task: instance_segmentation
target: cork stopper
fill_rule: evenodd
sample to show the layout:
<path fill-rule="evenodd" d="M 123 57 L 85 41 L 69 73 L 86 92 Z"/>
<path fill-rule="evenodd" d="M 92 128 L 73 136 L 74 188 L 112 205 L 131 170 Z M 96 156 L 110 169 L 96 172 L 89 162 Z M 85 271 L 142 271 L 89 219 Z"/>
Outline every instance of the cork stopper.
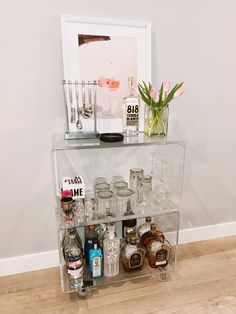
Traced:
<path fill-rule="evenodd" d="M 132 235 L 129 240 L 129 242 L 131 245 L 135 245 L 137 243 L 137 239 L 136 236 Z"/>
<path fill-rule="evenodd" d="M 160 240 L 164 240 L 165 238 L 163 232 L 160 230 L 158 230 L 157 233 L 157 235 Z"/>
<path fill-rule="evenodd" d="M 156 231 L 157 227 L 155 223 L 151 223 L 150 226 L 150 228 L 151 232 L 152 232 Z"/>
<path fill-rule="evenodd" d="M 94 231 L 95 230 L 95 226 L 93 225 L 89 225 L 88 228 L 89 231 Z"/>

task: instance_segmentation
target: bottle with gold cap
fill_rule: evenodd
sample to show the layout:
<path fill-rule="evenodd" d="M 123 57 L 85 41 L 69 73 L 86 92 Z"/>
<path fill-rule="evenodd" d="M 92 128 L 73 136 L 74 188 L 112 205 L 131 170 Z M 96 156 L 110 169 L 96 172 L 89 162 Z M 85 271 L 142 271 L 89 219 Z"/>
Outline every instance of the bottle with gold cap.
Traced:
<path fill-rule="evenodd" d="M 152 240 L 148 243 L 147 248 L 147 255 L 149 263 L 151 267 L 159 269 L 159 268 L 166 269 L 166 268 L 168 264 L 171 250 L 171 246 L 168 240 L 166 239 L 161 231 L 159 231 L 158 236 L 156 240 Z"/>
<path fill-rule="evenodd" d="M 139 238 L 141 238 L 143 234 L 149 231 L 150 231 L 150 227 L 152 219 L 152 218 L 148 216 L 148 217 L 145 218 L 145 223 L 141 225 L 138 226 L 137 230 L 137 234 Z"/>
<path fill-rule="evenodd" d="M 157 240 L 158 239 L 158 235 L 160 232 L 157 228 L 156 224 L 155 223 L 151 223 L 150 226 L 150 231 L 147 232 L 142 235 L 140 239 L 140 243 L 145 247 L 147 246 L 149 242 L 153 240 Z"/>
<path fill-rule="evenodd" d="M 121 254 L 122 264 L 125 271 L 130 272 L 141 270 L 143 266 L 146 252 L 145 248 L 141 245 L 137 243 L 137 237 L 135 236 L 131 236 L 128 243 L 121 249 Z"/>

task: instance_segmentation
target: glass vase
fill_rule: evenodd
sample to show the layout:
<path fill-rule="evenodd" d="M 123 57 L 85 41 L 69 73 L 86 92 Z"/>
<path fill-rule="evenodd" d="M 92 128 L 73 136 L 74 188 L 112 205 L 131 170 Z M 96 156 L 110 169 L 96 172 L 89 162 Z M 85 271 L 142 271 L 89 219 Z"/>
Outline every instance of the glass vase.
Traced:
<path fill-rule="evenodd" d="M 152 108 L 146 105 L 145 108 L 145 112 L 144 131 L 145 135 L 150 136 L 156 136 L 154 135 L 161 136 L 165 136 L 167 135 L 168 127 L 168 121 L 169 109 L 167 105 L 163 110 L 161 110 L 156 108 Z"/>

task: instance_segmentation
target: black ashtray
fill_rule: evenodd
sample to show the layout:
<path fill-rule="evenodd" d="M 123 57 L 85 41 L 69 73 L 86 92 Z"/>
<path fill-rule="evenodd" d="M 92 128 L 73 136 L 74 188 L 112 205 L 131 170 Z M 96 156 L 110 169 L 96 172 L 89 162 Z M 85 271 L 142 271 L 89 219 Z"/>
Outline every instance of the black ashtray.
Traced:
<path fill-rule="evenodd" d="M 104 142 L 118 142 L 123 141 L 124 137 L 123 134 L 119 133 L 101 133 L 100 136 L 100 140 Z"/>

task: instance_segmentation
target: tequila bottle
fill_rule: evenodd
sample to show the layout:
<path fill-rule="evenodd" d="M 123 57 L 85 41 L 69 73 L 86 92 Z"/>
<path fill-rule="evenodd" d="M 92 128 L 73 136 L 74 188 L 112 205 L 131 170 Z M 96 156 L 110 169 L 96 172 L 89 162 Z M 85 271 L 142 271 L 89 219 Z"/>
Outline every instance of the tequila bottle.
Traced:
<path fill-rule="evenodd" d="M 83 285 L 83 256 L 81 250 L 77 245 L 75 233 L 72 234 L 69 234 L 69 243 L 65 248 L 64 252 L 65 260 L 67 271 L 68 276 L 71 288 L 76 288 Z"/>
<path fill-rule="evenodd" d="M 108 233 L 105 238 L 103 242 L 104 265 L 104 275 L 107 277 L 113 277 L 119 274 L 119 264 L 120 246 L 120 242 L 118 238 L 116 237 L 115 233 L 114 226 L 108 226 Z"/>
<path fill-rule="evenodd" d="M 124 97 L 123 102 L 123 132 L 128 136 L 134 136 L 138 134 L 139 130 L 139 120 L 140 104 L 139 99 L 138 97 L 134 95 L 134 78 L 129 76 L 128 81 L 128 87 L 129 93 L 128 91 L 128 96 Z"/>
<path fill-rule="evenodd" d="M 102 275 L 102 256 L 101 249 L 97 247 L 97 244 L 94 244 L 94 247 L 89 250 L 89 266 L 91 277 L 91 279 L 95 280 L 100 278 Z"/>
<path fill-rule="evenodd" d="M 121 255 L 123 267 L 125 271 L 130 272 L 140 270 L 142 269 L 145 257 L 146 252 L 145 248 L 141 245 L 137 243 L 137 238 L 133 235 L 130 239 L 129 243 L 126 244 L 121 250 Z"/>

